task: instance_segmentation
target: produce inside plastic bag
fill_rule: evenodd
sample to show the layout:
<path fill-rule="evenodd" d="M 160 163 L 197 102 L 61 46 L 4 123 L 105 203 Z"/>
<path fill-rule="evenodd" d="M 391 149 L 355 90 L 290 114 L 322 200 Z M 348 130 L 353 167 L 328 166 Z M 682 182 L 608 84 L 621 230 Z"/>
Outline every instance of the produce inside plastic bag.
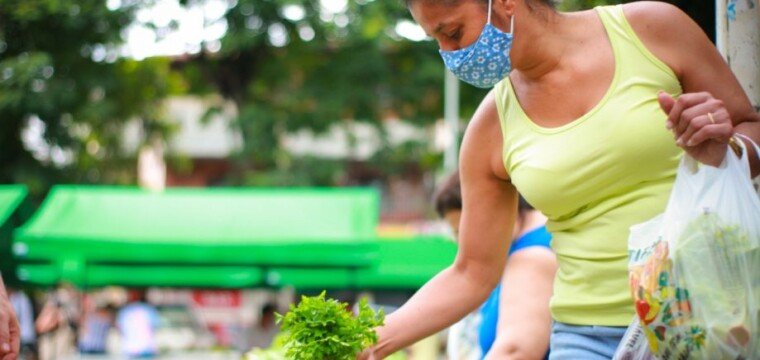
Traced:
<path fill-rule="evenodd" d="M 647 340 L 645 337 L 644 330 L 640 323 L 639 319 L 637 314 L 634 318 L 631 324 L 628 328 L 613 358 L 615 360 L 654 360 L 656 359 L 652 353 Z"/>
<path fill-rule="evenodd" d="M 629 242 L 629 278 L 637 316 L 616 353 L 615 359 L 760 359 L 760 231 L 760 198 L 751 183 L 747 159 L 738 157 L 729 150 L 723 165 L 717 168 L 697 164 L 695 160 L 687 156 L 682 160 L 666 211 L 648 222 L 632 227 Z"/>

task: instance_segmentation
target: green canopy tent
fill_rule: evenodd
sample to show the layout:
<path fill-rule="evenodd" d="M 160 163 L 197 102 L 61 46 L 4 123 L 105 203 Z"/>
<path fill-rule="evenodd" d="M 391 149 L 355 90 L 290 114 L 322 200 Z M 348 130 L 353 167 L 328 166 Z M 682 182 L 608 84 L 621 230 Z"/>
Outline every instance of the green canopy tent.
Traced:
<path fill-rule="evenodd" d="M 370 266 L 362 268 L 346 269 L 335 269 L 315 268 L 309 269 L 287 268 L 273 268 L 268 270 L 264 279 L 267 285 L 276 287 L 289 286 L 304 290 L 339 289 L 372 290 L 416 290 L 439 272 L 452 263 L 456 254 L 456 243 L 441 237 L 433 236 L 419 236 L 409 238 L 381 239 L 378 243 L 378 257 Z"/>
<path fill-rule="evenodd" d="M 27 188 L 23 185 L 0 185 L 0 270 L 6 282 L 11 283 L 15 282 L 14 276 L 12 276 L 15 265 L 11 250 L 11 241 L 14 228 L 19 225 L 26 219 L 28 210 L 26 204 L 26 200 L 28 193 Z"/>
<path fill-rule="evenodd" d="M 14 253 L 26 263 L 17 270 L 22 280 L 42 284 L 50 284 L 64 280 L 83 286 L 98 286 L 108 284 L 184 286 L 246 287 L 262 283 L 266 269 L 272 267 L 347 269 L 365 267 L 373 263 L 378 253 L 378 243 L 375 232 L 378 220 L 379 200 L 376 191 L 368 189 L 173 189 L 158 193 L 123 187 L 56 186 L 36 214 L 14 234 Z"/>
<path fill-rule="evenodd" d="M 142 287 L 154 286 L 175 287 L 224 288 L 248 288 L 261 286 L 263 279 L 263 271 L 256 267 L 234 266 L 204 266 L 148 265 L 134 264 L 132 265 L 88 265 L 77 284 L 81 286 L 94 287 L 102 287 L 112 285 Z M 41 285 L 52 285 L 66 279 L 61 276 L 63 272 L 57 265 L 45 264 L 25 264 L 18 267 L 18 277 L 26 281 Z"/>
<path fill-rule="evenodd" d="M 384 240 L 380 242 L 378 259 L 372 267 L 357 269 L 356 287 L 362 289 L 417 289 L 442 270 L 453 263 L 457 251 L 455 242 L 443 238 L 430 236 L 411 239 Z"/>

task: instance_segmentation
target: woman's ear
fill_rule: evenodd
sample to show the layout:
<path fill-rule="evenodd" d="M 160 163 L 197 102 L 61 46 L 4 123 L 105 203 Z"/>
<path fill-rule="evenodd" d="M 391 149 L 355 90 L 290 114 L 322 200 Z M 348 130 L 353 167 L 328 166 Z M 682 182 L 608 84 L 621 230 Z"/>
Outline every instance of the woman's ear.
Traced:
<path fill-rule="evenodd" d="M 517 7 L 517 2 L 522 0 L 493 0 L 493 12 L 500 15 L 504 18 L 511 18 L 514 14 Z"/>

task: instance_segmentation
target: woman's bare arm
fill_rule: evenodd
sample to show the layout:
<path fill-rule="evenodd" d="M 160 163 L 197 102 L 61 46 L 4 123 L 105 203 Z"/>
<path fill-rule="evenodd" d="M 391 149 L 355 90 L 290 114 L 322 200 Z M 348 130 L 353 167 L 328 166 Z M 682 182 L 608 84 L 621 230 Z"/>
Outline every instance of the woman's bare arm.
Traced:
<path fill-rule="evenodd" d="M 673 122 L 675 137 L 682 140 L 684 149 L 697 159 L 711 139 L 715 139 L 717 143 L 725 142 L 733 132 L 744 134 L 760 144 L 760 116 L 754 109 L 736 77 L 710 40 L 691 18 L 676 7 L 667 3 L 643 1 L 625 5 L 625 14 L 632 27 L 647 48 L 673 70 L 682 85 L 684 95 L 677 100 L 672 101 L 666 98 L 660 99 L 669 114 L 669 120 Z M 753 149 L 748 149 L 753 176 L 760 174 L 760 159 Z M 712 125 L 708 115 L 710 112 L 717 125 Z M 713 146 L 717 154 L 722 147 Z M 693 146 L 687 146 L 691 139 Z"/>
<path fill-rule="evenodd" d="M 493 96 L 489 95 L 484 100 L 467 129 L 461 152 L 461 164 L 460 169 L 462 185 L 463 209 L 460 227 L 458 254 L 453 265 L 441 272 L 424 286 L 401 308 L 387 317 L 385 326 L 378 329 L 379 341 L 375 347 L 361 355 L 360 359 L 379 359 L 451 325 L 479 306 L 498 283 L 505 265 L 517 209 L 517 192 L 507 179 L 501 160 L 501 134 Z"/>

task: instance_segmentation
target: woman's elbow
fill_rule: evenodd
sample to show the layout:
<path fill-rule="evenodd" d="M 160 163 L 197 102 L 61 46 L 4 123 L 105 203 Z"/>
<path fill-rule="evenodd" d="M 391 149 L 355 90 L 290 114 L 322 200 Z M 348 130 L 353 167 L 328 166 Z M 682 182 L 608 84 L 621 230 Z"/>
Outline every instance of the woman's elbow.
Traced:
<path fill-rule="evenodd" d="M 502 277 L 504 267 L 503 263 L 476 261 L 471 260 L 457 259 L 453 266 L 453 270 L 464 276 L 470 283 L 482 285 L 481 287 L 485 296 L 495 289 L 500 282 Z"/>
<path fill-rule="evenodd" d="M 507 340 L 497 344 L 490 350 L 486 359 L 491 360 L 539 360 L 544 358 L 547 350 L 524 342 L 512 341 Z"/>

